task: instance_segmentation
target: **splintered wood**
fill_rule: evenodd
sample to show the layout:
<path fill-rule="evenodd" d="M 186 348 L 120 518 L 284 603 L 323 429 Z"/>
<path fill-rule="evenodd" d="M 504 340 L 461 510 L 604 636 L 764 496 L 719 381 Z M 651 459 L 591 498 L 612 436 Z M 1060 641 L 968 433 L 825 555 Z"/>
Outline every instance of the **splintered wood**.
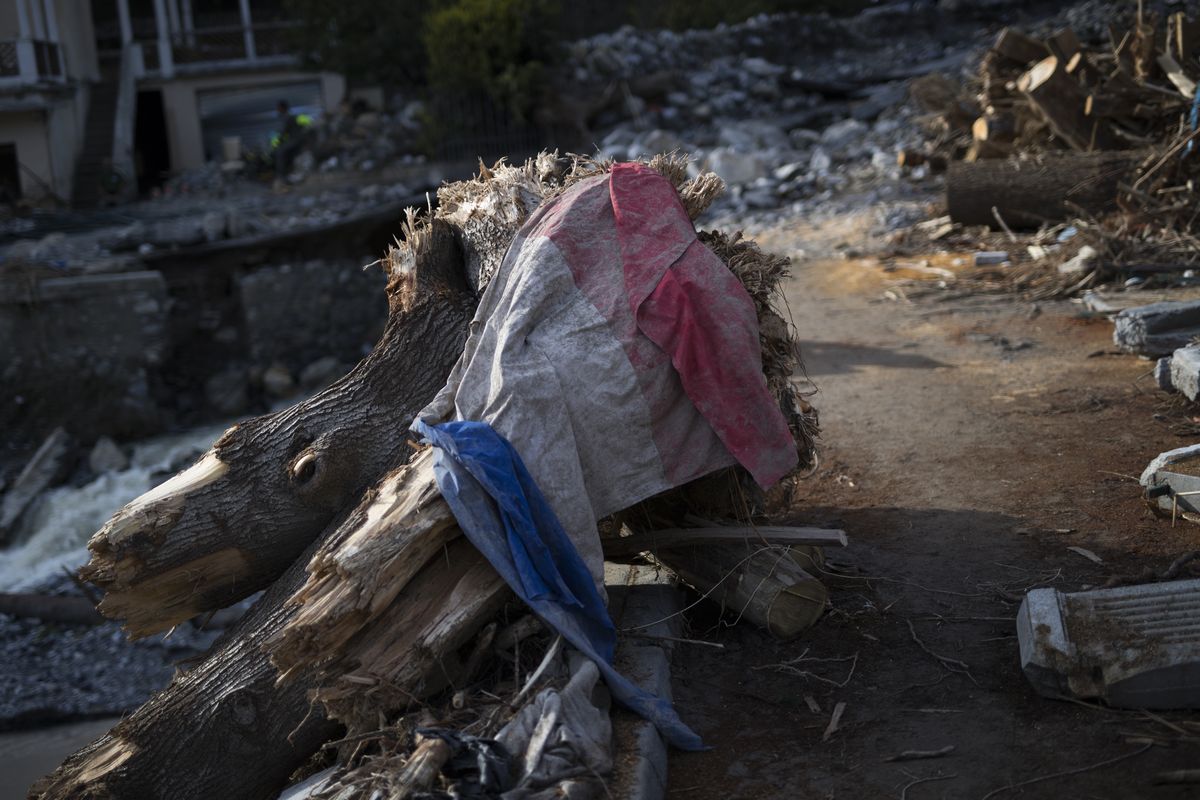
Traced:
<path fill-rule="evenodd" d="M 310 559 L 306 583 L 288 601 L 299 609 L 270 642 L 272 661 L 280 671 L 279 683 L 315 667 L 321 675 L 313 698 L 323 703 L 329 715 L 353 727 L 357 719 L 369 726 L 381 710 L 402 708 L 458 679 L 465 669 L 456 653 L 486 624 L 508 594 L 505 586 L 492 567 L 462 536 L 451 510 L 439 493 L 432 469 L 432 450 L 424 449 L 408 464 L 385 478 L 377 490 Z"/>

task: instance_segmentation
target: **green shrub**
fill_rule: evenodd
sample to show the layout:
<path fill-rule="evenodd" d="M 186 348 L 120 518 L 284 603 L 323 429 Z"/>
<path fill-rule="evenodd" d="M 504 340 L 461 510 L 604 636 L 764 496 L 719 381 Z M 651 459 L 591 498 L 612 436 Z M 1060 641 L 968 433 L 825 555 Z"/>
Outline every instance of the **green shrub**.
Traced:
<path fill-rule="evenodd" d="M 425 79 L 425 56 L 420 35 L 428 1 L 421 0 L 285 0 L 284 8 L 289 18 L 299 21 L 299 25 L 291 31 L 292 44 L 302 55 L 308 67 L 343 73 L 352 84 L 397 87 L 423 84 Z"/>
<path fill-rule="evenodd" d="M 432 89 L 467 93 L 484 92 L 519 120 L 527 120 L 539 98 L 547 70 L 557 56 L 557 38 L 553 30 L 558 11 L 556 0 L 457 0 L 447 6 L 431 11 L 426 18 L 423 34 L 428 80 Z"/>

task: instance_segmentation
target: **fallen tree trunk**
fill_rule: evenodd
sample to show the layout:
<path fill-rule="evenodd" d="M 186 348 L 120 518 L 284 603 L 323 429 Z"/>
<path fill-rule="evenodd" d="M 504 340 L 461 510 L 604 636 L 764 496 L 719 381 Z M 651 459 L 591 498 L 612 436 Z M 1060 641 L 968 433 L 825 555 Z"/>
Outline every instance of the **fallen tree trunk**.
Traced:
<path fill-rule="evenodd" d="M 32 618 L 47 622 L 74 624 L 95 625 L 105 622 L 104 618 L 96 609 L 92 601 L 87 598 L 79 596 L 59 596 L 31 593 L 0 593 L 0 614 L 5 614 L 20 618 Z"/>
<path fill-rule="evenodd" d="M 261 589 L 280 575 L 341 509 L 356 501 L 368 485 L 407 456 L 405 433 L 413 417 L 440 390 L 463 347 L 475 300 L 466 286 L 462 254 L 448 225 L 432 226 L 414 246 L 414 265 L 405 280 L 389 287 L 389 319 L 381 342 L 352 372 L 312 398 L 280 412 L 247 421 L 229 429 L 197 464 L 125 506 L 90 540 L 91 560 L 80 575 L 105 591 L 99 610 L 107 617 L 125 620 L 126 630 L 135 638 L 163 631 L 202 612 L 223 607 Z"/>
<path fill-rule="evenodd" d="M 395 528 L 398 523 L 369 498 L 304 553 L 198 667 L 184 674 L 103 737 L 76 754 L 30 791 L 34 800 L 75 800 L 79 798 L 169 798 L 173 800 L 274 797 L 291 774 L 346 723 L 352 735 L 377 727 L 380 714 L 394 713 L 464 678 L 473 666 L 461 653 L 510 595 L 505 585 L 484 558 L 453 528 L 453 517 L 440 498 L 402 492 L 391 501 L 425 519 L 448 520 L 436 547 L 420 546 L 433 538 L 428 527 Z M 310 607 L 294 599 L 309 581 L 314 563 L 325 563 L 317 554 L 339 542 L 362 543 L 364 527 L 386 545 L 390 533 L 405 541 L 392 555 L 409 555 L 406 579 L 393 570 L 382 587 L 387 596 L 366 597 L 354 616 L 359 625 L 339 649 L 310 654 L 308 660 L 290 662 L 283 676 L 268 657 L 283 634 Z M 397 471 L 400 476 L 426 475 L 421 465 Z M 433 499 L 434 512 L 423 516 L 422 503 Z M 412 554 L 433 554 L 423 561 Z M 383 487 L 375 497 L 389 496 Z"/>
<path fill-rule="evenodd" d="M 1143 154 L 1120 151 L 1082 154 L 1046 154 L 1036 159 L 1013 159 L 950 163 L 946 179 L 946 198 L 949 215 L 954 222 L 970 225 L 998 226 L 993 206 L 1008 226 L 1035 228 L 1047 222 L 1055 222 L 1078 216 L 1080 209 L 1089 213 L 1099 213 L 1116 208 L 1120 183 L 1129 181 L 1134 171 L 1144 158 Z"/>
<path fill-rule="evenodd" d="M 432 478 L 427 452 L 395 469 L 409 452 L 405 435 L 412 413 L 432 399 L 461 350 L 474 300 L 465 283 L 480 289 L 530 208 L 560 178 L 544 177 L 557 161 L 543 157 L 522 168 L 502 168 L 526 185 L 496 184 L 486 169 L 478 180 L 447 187 L 438 213 L 455 221 L 409 230 L 408 249 L 390 263 L 388 334 L 368 360 L 315 401 L 232 429 L 196 466 L 123 509 L 94 539 L 87 576 L 105 589 L 104 613 L 126 617 L 131 634 L 144 635 L 266 584 L 323 529 L 323 537 L 293 564 L 207 660 L 35 787 L 38 798 L 99 797 L 271 797 L 295 767 L 333 734 L 332 719 L 358 731 L 374 730 L 382 717 L 465 679 L 479 663 L 477 634 L 511 594 L 492 567 L 461 535 Z M 782 334 L 762 334 L 783 356 L 764 348 L 764 370 L 783 404 L 794 400 L 787 380 L 795 354 L 784 325 Z M 753 272 L 756 261 L 731 242 L 708 240 L 733 271 Z M 680 193 L 685 208 L 698 214 L 716 183 L 702 178 Z M 782 274 L 764 268 L 752 290 L 767 295 Z M 664 163 L 682 183 L 683 164 Z M 445 371 L 431 373 L 425 358 Z M 807 427 L 796 438 L 808 446 Z"/>
<path fill-rule="evenodd" d="M 339 730 L 307 698 L 316 674 L 300 675 L 284 687 L 275 684 L 278 676 L 263 652 L 265 644 L 296 611 L 285 602 L 304 580 L 306 559 L 302 557 L 268 590 L 243 619 L 218 642 L 209 656 L 197 667 L 176 677 L 171 685 L 118 724 L 109 733 L 67 759 L 58 769 L 35 784 L 29 792 L 30 800 L 78 800 L 82 798 L 135 798 L 183 800 L 214 798 L 273 798 L 298 766 Z"/>

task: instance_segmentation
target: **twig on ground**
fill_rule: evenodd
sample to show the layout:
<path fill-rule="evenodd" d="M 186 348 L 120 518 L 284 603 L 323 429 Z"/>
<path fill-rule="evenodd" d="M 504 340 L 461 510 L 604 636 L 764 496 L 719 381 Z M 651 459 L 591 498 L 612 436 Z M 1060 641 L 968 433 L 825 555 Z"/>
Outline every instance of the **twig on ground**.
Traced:
<path fill-rule="evenodd" d="M 907 750 L 884 759 L 884 762 L 898 762 L 903 761 L 929 759 L 942 757 L 953 753 L 955 749 L 955 745 L 948 745 L 936 750 Z"/>
<path fill-rule="evenodd" d="M 651 640 L 666 641 L 675 643 L 701 645 L 718 649 L 724 649 L 725 645 L 721 643 L 698 639 L 685 638 L 662 635 L 655 635 L 633 632 L 624 634 L 630 637 Z"/>
<path fill-rule="evenodd" d="M 1154 745 L 1149 743 L 1138 750 L 1088 766 L 1037 777 L 995 789 L 983 796 L 982 800 L 988 800 L 995 796 L 1011 790 L 1058 778 L 1080 774 L 1112 765 L 1135 757 L 1143 754 L 1150 750 Z"/>
<path fill-rule="evenodd" d="M 1157 773 L 1153 782 L 1157 784 L 1200 784 L 1200 769 L 1184 769 Z"/>
<path fill-rule="evenodd" d="M 991 210 L 993 216 L 1002 229 L 1006 234 L 1010 242 L 1014 242 L 1018 241 L 1018 238 L 1000 214 L 998 207 L 992 206 Z"/>
<path fill-rule="evenodd" d="M 914 786 L 924 783 L 948 780 L 958 778 L 957 774 L 950 774 L 942 776 L 933 776 L 915 779 L 903 787 L 900 794 L 900 800 L 907 800 L 908 790 Z"/>
<path fill-rule="evenodd" d="M 1175 559 L 1167 569 L 1159 575 L 1163 581 L 1177 579 L 1183 567 L 1193 561 L 1200 559 L 1200 550 L 1195 550 L 1184 554 Z"/>
<path fill-rule="evenodd" d="M 919 637 L 911 620 L 905 619 L 909 628 L 912 640 L 927 654 L 933 658 L 950 672 L 963 674 L 977 686 L 981 686 L 971 672 L 969 666 L 965 662 L 938 654 L 929 648 Z"/>
<path fill-rule="evenodd" d="M 775 671 L 815 680 L 839 688 L 844 688 L 848 685 L 854 674 L 859 656 L 857 652 L 851 656 L 845 657 L 819 658 L 806 656 L 810 649 L 806 649 L 799 657 L 784 662 L 753 667 L 754 670 L 770 669 Z M 796 665 L 804 661 L 816 663 L 824 662 L 837 663 L 850 662 L 850 669 L 845 678 L 840 681 L 833 680 L 816 674 L 808 670 L 799 669 Z"/>
<path fill-rule="evenodd" d="M 822 741 L 827 741 L 838 731 L 841 719 L 847 704 L 843 701 L 839 701 L 834 708 L 829 722 L 822 736 Z"/>

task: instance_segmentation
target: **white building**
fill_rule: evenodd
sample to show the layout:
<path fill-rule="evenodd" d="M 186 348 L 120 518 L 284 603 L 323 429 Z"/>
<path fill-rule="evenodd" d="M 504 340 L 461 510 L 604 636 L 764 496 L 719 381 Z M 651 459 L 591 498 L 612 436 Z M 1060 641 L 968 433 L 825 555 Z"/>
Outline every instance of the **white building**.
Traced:
<path fill-rule="evenodd" d="M 343 98 L 344 82 L 339 75 L 303 71 L 287 40 L 290 26 L 278 0 L 0 0 L 0 191 L 30 199 L 57 198 L 89 205 L 120 184 L 125 194 L 136 184 L 153 185 L 167 173 L 194 168 L 219 155 L 222 136 L 239 135 L 248 147 L 261 144 L 278 123 L 274 112 L 279 99 L 312 111 L 333 111 Z"/>

